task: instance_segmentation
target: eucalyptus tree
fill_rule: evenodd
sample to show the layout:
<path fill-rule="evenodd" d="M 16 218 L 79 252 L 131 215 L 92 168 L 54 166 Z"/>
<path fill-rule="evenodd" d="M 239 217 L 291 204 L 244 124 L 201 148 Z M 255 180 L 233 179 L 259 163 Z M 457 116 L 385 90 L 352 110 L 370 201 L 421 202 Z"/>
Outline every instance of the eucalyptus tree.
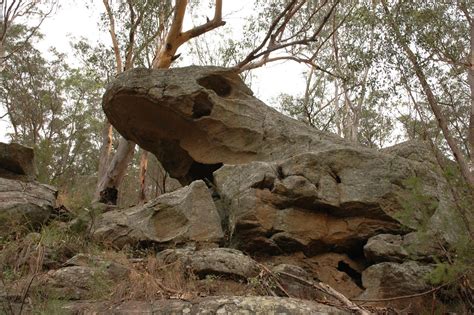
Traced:
<path fill-rule="evenodd" d="M 390 5 L 384 0 L 382 4 L 383 14 L 392 41 L 397 45 L 398 51 L 394 59 L 398 59 L 398 64 L 401 72 L 407 77 L 416 77 L 417 81 L 409 81 L 406 87 L 413 91 L 421 91 L 430 110 L 430 114 L 436 122 L 452 155 L 455 159 L 467 184 L 474 190 L 474 70 L 473 66 L 474 42 L 473 9 L 466 2 L 458 1 L 456 5 L 436 2 L 426 2 L 407 3 L 397 2 Z M 429 22 L 429 27 L 424 26 Z"/>
<path fill-rule="evenodd" d="M 76 175 L 92 173 L 96 166 L 96 152 L 99 147 L 99 140 L 96 136 L 102 114 L 96 105 L 100 101 L 101 89 L 101 82 L 82 69 L 73 69 L 64 62 L 65 56 L 52 50 L 52 57 L 47 59 L 33 46 L 35 37 L 32 37 L 28 42 L 24 43 L 21 54 L 12 54 L 5 62 L 0 81 L 0 105 L 5 111 L 13 131 L 10 135 L 11 140 L 34 148 L 40 180 L 61 186 Z M 16 25 L 10 29 L 12 35 L 28 32 L 27 28 L 20 25 Z M 5 47 L 8 54 L 16 47 L 16 43 L 9 42 Z M 23 36 L 14 36 L 18 40 L 22 40 Z"/>
<path fill-rule="evenodd" d="M 15 54 L 20 53 L 27 44 L 31 38 L 38 34 L 38 30 L 44 21 L 54 10 L 57 4 L 57 0 L 0 0 L 0 70 L 3 69 L 5 61 L 10 58 Z M 21 39 L 15 38 L 11 31 L 16 24 L 20 24 L 28 30 L 14 36 L 22 36 Z M 10 43 L 10 49 L 7 53 L 5 47 L 9 41 L 17 43 L 13 49 Z M 28 27 L 26 27 L 26 23 L 30 23 Z"/>

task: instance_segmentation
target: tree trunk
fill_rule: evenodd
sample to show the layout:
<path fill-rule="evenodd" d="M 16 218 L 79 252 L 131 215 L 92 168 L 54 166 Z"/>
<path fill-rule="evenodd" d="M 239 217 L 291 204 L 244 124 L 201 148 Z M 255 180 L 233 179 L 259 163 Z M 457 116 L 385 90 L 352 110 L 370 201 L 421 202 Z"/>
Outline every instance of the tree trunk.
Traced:
<path fill-rule="evenodd" d="M 146 202 L 146 179 L 148 163 L 148 151 L 142 149 L 141 151 L 140 166 L 140 186 L 139 199 L 139 203 L 142 204 Z"/>
<path fill-rule="evenodd" d="M 469 152 L 469 156 L 470 160 L 469 163 L 469 167 L 471 174 L 474 172 L 474 22 L 471 22 L 470 29 L 471 29 L 470 34 L 470 66 L 468 72 L 468 80 L 470 88 L 471 107 L 470 112 L 469 135 L 468 134 Z"/>
<path fill-rule="evenodd" d="M 119 147 L 118 145 L 117 151 L 114 156 L 110 163 L 106 173 L 103 177 L 99 184 L 100 194 L 99 202 L 107 204 L 117 204 L 118 192 L 118 188 L 124 177 L 129 163 L 133 156 L 134 151 L 135 147 L 135 142 L 129 141 L 122 137 L 119 142 Z"/>
<path fill-rule="evenodd" d="M 100 183 L 104 176 L 108 168 L 111 156 L 112 150 L 112 140 L 113 131 L 112 126 L 106 117 L 104 122 L 104 126 L 102 132 L 102 145 L 100 151 L 98 170 L 98 180 L 96 190 L 94 197 L 94 200 L 98 201 L 100 198 L 100 194 L 101 188 Z"/>

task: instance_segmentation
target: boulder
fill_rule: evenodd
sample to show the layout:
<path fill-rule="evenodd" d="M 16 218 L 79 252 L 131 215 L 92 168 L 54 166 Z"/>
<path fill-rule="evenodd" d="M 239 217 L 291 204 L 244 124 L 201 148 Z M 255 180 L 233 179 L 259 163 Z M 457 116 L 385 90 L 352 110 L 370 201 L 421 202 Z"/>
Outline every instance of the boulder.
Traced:
<path fill-rule="evenodd" d="M 367 259 L 371 262 L 375 262 L 376 263 L 385 261 L 396 262 L 402 262 L 408 257 L 408 253 L 402 245 L 403 238 L 401 235 L 383 234 L 379 234 L 369 239 L 367 243 L 364 247 L 364 254 Z"/>
<path fill-rule="evenodd" d="M 422 265 L 414 261 L 407 261 L 403 263 L 385 262 L 373 265 L 362 272 L 362 285 L 366 290 L 358 297 L 362 299 L 374 299 L 387 298 L 413 294 L 425 291 L 431 288 L 428 284 L 426 278 L 433 269 L 433 267 L 426 265 Z"/>
<path fill-rule="evenodd" d="M 35 285 L 34 289 L 39 290 L 44 294 L 47 294 L 50 298 L 70 300 L 75 300 L 99 298 L 108 293 L 112 288 L 115 283 L 128 276 L 130 271 L 126 266 L 94 256 L 82 254 L 78 254 L 66 262 L 63 268 L 52 270 L 43 275 Z"/>
<path fill-rule="evenodd" d="M 429 262 L 446 259 L 445 254 L 441 246 L 439 245 L 447 246 L 446 244 L 433 242 L 436 238 L 431 234 L 420 235 L 418 232 L 412 232 L 405 235 L 380 234 L 370 238 L 364 248 L 364 254 L 368 261 L 372 263 L 387 262 L 402 262 L 409 259 L 413 260 Z"/>
<path fill-rule="evenodd" d="M 56 205 L 57 190 L 53 186 L 46 185 L 33 181 L 25 181 L 0 177 L 0 235 L 4 235 L 13 232 L 15 228 L 21 228 L 28 229 L 37 228 L 47 221 Z"/>
<path fill-rule="evenodd" d="M 180 244 L 191 242 L 202 243 L 219 243 L 223 237 L 223 232 L 221 226 L 221 221 L 206 184 L 202 181 L 195 181 L 189 185 L 170 193 L 165 194 L 145 204 L 122 210 L 106 212 L 100 216 L 95 224 L 93 235 L 96 239 L 116 247 L 122 247 L 127 244 L 133 246 L 143 243 L 153 243 L 157 246 L 161 245 Z"/>
<path fill-rule="evenodd" d="M 232 278 L 237 280 L 241 279 L 245 280 L 257 276 L 259 273 L 258 263 L 248 256 L 237 250 L 228 248 L 214 248 L 210 249 L 205 249 L 196 251 L 183 249 L 168 249 L 158 253 L 157 258 L 165 264 L 173 263 L 179 261 L 184 265 L 186 269 L 191 271 L 201 278 L 211 275 L 215 275 Z"/>
<path fill-rule="evenodd" d="M 31 180 L 35 178 L 36 174 L 36 170 L 34 162 L 34 152 L 32 148 L 27 147 L 14 143 L 8 144 L 0 142 L 0 177 L 8 178 L 21 179 L 26 179 Z"/>
<path fill-rule="evenodd" d="M 230 296 L 218 296 L 189 301 L 181 300 L 158 300 L 149 302 L 141 301 L 126 301 L 121 303 L 93 302 L 89 302 L 85 301 L 66 304 L 63 308 L 67 311 L 74 314 L 114 314 L 116 315 L 125 314 L 200 314 L 299 314 L 303 315 L 310 314 L 351 314 L 351 312 L 344 309 L 311 301 L 290 298 L 272 297 L 252 297 Z"/>

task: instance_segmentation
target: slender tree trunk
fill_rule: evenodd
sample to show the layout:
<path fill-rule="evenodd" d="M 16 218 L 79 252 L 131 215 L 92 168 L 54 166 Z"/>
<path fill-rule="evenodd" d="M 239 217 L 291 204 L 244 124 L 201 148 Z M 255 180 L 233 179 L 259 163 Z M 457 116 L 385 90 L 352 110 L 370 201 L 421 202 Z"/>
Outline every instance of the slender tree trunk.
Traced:
<path fill-rule="evenodd" d="M 146 179 L 148 164 L 148 151 L 141 149 L 140 166 L 140 186 L 139 199 L 139 203 L 142 204 L 146 202 Z"/>
<path fill-rule="evenodd" d="M 100 200 L 100 194 L 101 188 L 100 183 L 104 176 L 108 168 L 111 156 L 112 150 L 113 138 L 112 140 L 113 133 L 113 129 L 110 123 L 106 117 L 104 123 L 102 134 L 102 145 L 100 151 L 98 170 L 98 181 L 97 185 L 94 200 Z"/>
<path fill-rule="evenodd" d="M 470 114 L 469 133 L 468 137 L 469 151 L 469 159 L 470 157 L 469 166 L 472 175 L 474 171 L 474 22 L 471 22 L 470 29 L 470 66 L 468 72 L 468 80 L 470 88 L 470 93 L 471 103 Z"/>
<path fill-rule="evenodd" d="M 135 143 L 131 141 L 129 141 L 122 137 L 119 142 L 118 148 L 111 161 L 108 168 L 106 173 L 99 184 L 100 186 L 100 195 L 99 202 L 110 204 L 117 204 L 118 192 L 118 188 L 124 177 L 125 176 L 128 165 L 132 158 L 134 153 Z"/>
<path fill-rule="evenodd" d="M 342 131 L 341 124 L 342 126 L 341 120 L 339 104 L 339 85 L 337 81 L 338 80 L 334 80 L 334 85 L 335 95 L 334 102 L 335 118 L 336 128 L 338 136 L 342 136 Z"/>
<path fill-rule="evenodd" d="M 447 120 L 443 113 L 429 84 L 421 66 L 420 65 L 416 56 L 403 37 L 387 6 L 386 0 L 382 0 L 382 4 L 390 26 L 394 33 L 398 45 L 402 48 L 412 65 L 416 75 L 419 80 L 425 95 L 444 137 L 447 142 L 464 178 L 470 187 L 474 190 L 474 173 L 471 172 L 469 162 L 463 154 L 454 138 L 453 138 L 449 129 Z M 471 122 L 472 120 L 472 111 L 471 113 Z"/>

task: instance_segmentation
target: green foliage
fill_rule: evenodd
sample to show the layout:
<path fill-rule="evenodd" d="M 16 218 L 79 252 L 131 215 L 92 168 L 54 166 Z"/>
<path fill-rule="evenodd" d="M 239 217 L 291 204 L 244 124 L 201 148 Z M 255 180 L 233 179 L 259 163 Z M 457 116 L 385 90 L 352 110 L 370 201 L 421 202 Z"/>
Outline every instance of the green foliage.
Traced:
<path fill-rule="evenodd" d="M 455 294 L 456 289 L 461 285 L 460 279 L 463 275 L 472 279 L 474 268 L 474 244 L 471 232 L 471 226 L 473 211 L 473 199 L 466 190 L 451 202 L 451 208 L 443 211 L 450 211 L 448 217 L 450 221 L 436 224 L 436 231 L 431 223 L 432 217 L 438 205 L 438 201 L 433 199 L 430 195 L 423 190 L 423 183 L 419 178 L 413 177 L 403 183 L 408 192 L 400 195 L 399 199 L 404 209 L 399 214 L 398 219 L 404 224 L 416 230 L 419 244 L 413 244 L 413 247 L 422 247 L 435 249 L 438 254 L 438 257 L 432 257 L 435 261 L 435 267 L 426 280 L 435 286 L 449 284 Z M 449 194 L 449 184 L 457 192 L 463 191 L 456 189 L 454 178 L 459 178 L 459 174 L 457 174 L 450 169 L 444 174 L 448 181 L 445 193 Z M 412 252 L 413 248 L 408 247 L 408 252 Z M 467 211 L 459 211 L 458 207 Z"/>

